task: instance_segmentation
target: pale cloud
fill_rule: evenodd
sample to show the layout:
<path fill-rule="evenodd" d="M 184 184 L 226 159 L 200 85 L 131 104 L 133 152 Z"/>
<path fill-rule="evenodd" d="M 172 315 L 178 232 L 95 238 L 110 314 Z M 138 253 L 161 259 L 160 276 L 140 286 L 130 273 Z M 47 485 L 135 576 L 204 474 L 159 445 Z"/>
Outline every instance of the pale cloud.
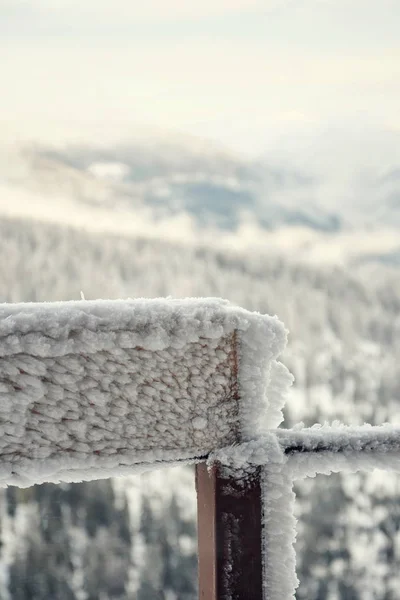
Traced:
<path fill-rule="evenodd" d="M 264 11 L 273 9 L 288 4 L 292 0 L 149 0 L 29 0 L 1 0 L 0 8 L 9 12 L 27 11 L 31 14 L 39 15 L 43 18 L 60 16 L 69 20 L 76 18 L 80 19 L 91 18 L 94 22 L 105 19 L 120 22 L 124 19 L 136 20 L 147 19 L 157 20 L 161 19 L 166 20 L 188 18 L 199 18 L 259 10 Z"/>
<path fill-rule="evenodd" d="M 332 12 L 333 17 L 340 12 L 348 12 L 351 19 L 355 15 L 360 16 L 361 22 L 378 11 L 381 15 L 386 15 L 389 20 L 399 18 L 399 0 L 365 0 L 0 0 L 0 17 L 14 16 L 26 20 L 39 19 L 43 22 L 53 22 L 59 20 L 72 27 L 87 22 L 93 25 L 110 24 L 117 24 L 121 25 L 143 21 L 158 22 L 156 21 L 199 20 L 215 17 L 242 14 L 268 14 L 276 11 L 289 16 L 290 12 L 298 14 L 303 10 L 311 17 L 314 10 L 325 9 Z"/>
<path fill-rule="evenodd" d="M 400 48 L 394 15 L 395 0 L 350 0 L 117 0 L 0 0 L 0 38 L 3 31 L 0 67 L 0 134 L 8 130 L 21 136 L 41 138 L 51 135 L 101 138 L 128 136 L 140 125 L 181 131 L 213 138 L 235 147 L 260 148 L 267 137 L 291 133 L 344 117 L 359 120 L 361 114 L 365 120 L 399 126 L 400 86 Z M 196 19 L 205 25 L 208 17 L 223 15 L 208 27 L 192 26 Z M 259 19 L 257 15 L 277 8 L 274 18 Z M 118 27 L 129 24 L 121 37 Z M 117 26 L 104 34 L 108 23 Z M 240 14 L 247 15 L 246 19 L 228 17 Z M 151 25 L 158 20 L 163 24 L 157 28 Z M 262 21 L 256 36 L 252 33 Z M 169 25 L 180 20 L 180 27 Z M 55 22 L 65 25 L 52 27 Z"/>
<path fill-rule="evenodd" d="M 241 44 L 225 41 L 215 41 L 206 45 L 193 40 L 163 47 L 161 51 L 150 43 L 128 48 L 74 47 L 53 46 L 50 52 L 48 47 L 11 46 L 3 48 L 0 75 L 2 86 L 0 121 L 5 126 L 36 136 L 61 130 L 69 135 L 92 136 L 94 132 L 127 135 L 140 123 L 223 139 L 256 144 L 255 140 L 264 132 L 291 130 L 345 114 L 357 114 L 358 110 L 367 111 L 374 120 L 395 120 L 400 102 L 400 51 L 382 51 L 378 54 L 366 52 L 357 56 L 340 55 L 315 57 L 312 53 L 271 50 L 260 42 Z"/>

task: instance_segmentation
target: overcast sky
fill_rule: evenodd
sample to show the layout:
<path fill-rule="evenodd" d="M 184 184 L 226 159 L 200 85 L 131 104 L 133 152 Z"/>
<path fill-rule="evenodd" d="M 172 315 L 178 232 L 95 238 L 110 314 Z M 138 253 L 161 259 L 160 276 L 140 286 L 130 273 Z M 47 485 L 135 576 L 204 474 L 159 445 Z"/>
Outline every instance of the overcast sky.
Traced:
<path fill-rule="evenodd" d="M 4 137 L 37 138 L 109 138 L 128 137 L 140 126 L 168 129 L 211 138 L 236 150 L 253 153 L 261 152 L 272 140 L 292 138 L 331 125 L 341 123 L 400 132 L 400 0 L 23 0 L 0 0 L 0 129 Z"/>

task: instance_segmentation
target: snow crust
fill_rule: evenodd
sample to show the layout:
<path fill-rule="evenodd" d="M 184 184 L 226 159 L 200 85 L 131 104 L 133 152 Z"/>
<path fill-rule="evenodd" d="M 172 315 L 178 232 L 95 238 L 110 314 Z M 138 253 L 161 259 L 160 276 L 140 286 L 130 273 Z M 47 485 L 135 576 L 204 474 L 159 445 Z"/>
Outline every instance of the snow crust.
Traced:
<path fill-rule="evenodd" d="M 329 474 L 342 471 L 355 472 L 360 470 L 371 471 L 375 469 L 389 470 L 400 472 L 400 427 L 390 424 L 384 424 L 380 426 L 373 426 L 366 424 L 362 426 L 346 426 L 334 422 L 333 427 L 328 424 L 293 430 L 277 430 L 280 446 L 285 449 L 287 454 L 287 468 L 294 480 L 307 477 L 314 477 L 318 474 Z M 302 448 L 301 452 L 294 450 L 290 452 L 290 448 Z"/>
<path fill-rule="evenodd" d="M 361 470 L 385 469 L 400 472 L 400 427 L 389 424 L 378 426 L 365 425 L 360 427 L 350 427 L 335 423 L 306 428 L 301 425 L 291 430 L 277 429 L 250 441 L 217 450 L 210 455 L 209 460 L 211 465 L 215 460 L 221 464 L 229 475 L 244 478 L 252 475 L 255 467 L 262 467 L 263 511 L 263 530 L 264 596 L 265 600 L 289 600 L 294 598 L 298 582 L 296 574 L 294 544 L 296 537 L 296 520 L 294 516 L 294 501 L 293 482 L 297 479 L 342 471 L 354 472 Z"/>
<path fill-rule="evenodd" d="M 278 437 L 272 432 L 260 438 L 241 443 L 234 444 L 230 446 L 216 450 L 209 455 L 208 460 L 209 467 L 216 463 L 223 467 L 225 475 L 243 479 L 254 473 L 254 467 L 262 466 L 267 467 L 286 464 L 287 460 L 279 443 Z"/>
<path fill-rule="evenodd" d="M 89 480 L 208 460 L 209 465 L 217 461 L 233 477 L 245 478 L 256 469 L 261 469 L 263 496 L 263 522 L 264 598 L 270 600 L 293 599 L 298 582 L 295 570 L 295 530 L 293 480 L 335 472 L 380 469 L 400 471 L 400 428 L 392 425 L 349 427 L 334 423 L 305 428 L 302 424 L 292 430 L 276 429 L 282 423 L 282 408 L 293 377 L 277 359 L 286 344 L 286 330 L 277 318 L 249 312 L 218 299 L 139 300 L 0 305 L 0 487 L 11 484 L 26 487 L 34 483 Z"/>
<path fill-rule="evenodd" d="M 188 461 L 208 455 L 211 451 L 254 436 L 275 426 L 281 420 L 284 386 L 290 385 L 291 379 L 285 368 L 275 361 L 286 344 L 286 330 L 277 318 L 249 312 L 220 299 L 141 299 L 121 301 L 90 301 L 32 304 L 0 304 L 0 485 L 30 486 L 34 483 L 85 480 L 129 473 L 136 469 L 156 468 L 165 463 Z"/>
<path fill-rule="evenodd" d="M 296 557 L 294 546 L 296 535 L 296 519 L 294 515 L 294 509 L 295 495 L 293 491 L 293 479 L 287 470 L 278 465 L 272 465 L 267 469 L 262 470 L 263 507 L 264 511 L 263 518 L 263 545 L 262 549 L 263 557 L 264 574 L 263 583 L 265 600 L 285 600 L 294 597 L 299 582 L 296 573 Z"/>
<path fill-rule="evenodd" d="M 286 470 L 294 480 L 324 474 L 342 471 L 355 472 L 359 470 L 372 470 L 377 468 L 396 471 L 400 471 L 400 426 L 386 423 L 380 426 L 372 426 L 368 424 L 361 426 L 348 426 L 336 423 L 331 426 L 327 423 L 323 425 L 317 424 L 310 428 L 300 427 L 291 430 L 277 429 L 250 441 L 216 450 L 208 456 L 210 464 L 217 461 L 240 477 L 244 477 L 253 470 L 254 466 L 262 466 L 268 469 L 273 465 Z"/>

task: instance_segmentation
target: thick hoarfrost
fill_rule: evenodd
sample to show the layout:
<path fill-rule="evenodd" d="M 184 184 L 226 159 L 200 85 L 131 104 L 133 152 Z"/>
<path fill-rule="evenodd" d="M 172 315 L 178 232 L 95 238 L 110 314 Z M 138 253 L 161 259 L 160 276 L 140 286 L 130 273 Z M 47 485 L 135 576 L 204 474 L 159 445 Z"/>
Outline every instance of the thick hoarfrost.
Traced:
<path fill-rule="evenodd" d="M 269 600 L 290 600 L 294 598 L 298 583 L 295 567 L 295 553 L 293 545 L 296 537 L 296 520 L 294 516 L 294 502 L 293 483 L 296 479 L 342 471 L 354 472 L 361 470 L 386 469 L 400 472 L 400 427 L 387 424 L 376 427 L 366 425 L 359 427 L 349 427 L 335 423 L 331 425 L 316 425 L 310 428 L 300 426 L 291 430 L 277 429 L 250 441 L 217 450 L 209 456 L 210 464 L 217 461 L 225 468 L 228 474 L 238 477 L 249 477 L 257 466 L 262 468 L 263 504 L 263 559 L 265 572 L 264 583 L 264 599 Z"/>
<path fill-rule="evenodd" d="M 347 426 L 335 423 L 331 426 L 318 424 L 310 428 L 299 428 L 295 430 L 277 430 L 279 442 L 287 457 L 287 468 L 294 479 L 309 477 L 314 477 L 318 474 L 329 474 L 342 471 L 353 472 L 361 470 L 369 471 L 376 469 L 400 471 L 400 427 L 389 424 L 384 424 L 380 426 L 372 426 L 367 424 L 363 426 Z"/>
<path fill-rule="evenodd" d="M 263 491 L 263 534 L 264 596 L 265 600 L 286 600 L 294 597 L 295 591 L 299 583 L 296 574 L 296 557 L 294 547 L 296 536 L 296 520 L 294 514 L 295 495 L 293 491 L 293 481 L 287 470 L 278 465 L 272 465 L 263 471 L 262 481 Z"/>
<path fill-rule="evenodd" d="M 209 463 L 219 462 L 238 477 L 245 476 L 256 466 L 263 466 L 269 468 L 273 465 L 278 465 L 286 470 L 294 480 L 324 474 L 342 471 L 355 472 L 359 470 L 372 470 L 376 468 L 389 470 L 400 471 L 400 427 L 389 424 L 378 426 L 365 425 L 361 426 L 347 426 L 335 423 L 331 426 L 317 424 L 310 428 L 300 427 L 291 430 L 277 429 L 255 439 L 216 450 L 209 455 Z"/>
<path fill-rule="evenodd" d="M 283 397 L 276 386 L 286 387 L 291 381 L 285 368 L 275 361 L 286 344 L 286 331 L 277 318 L 249 312 L 218 299 L 156 300 L 136 300 L 0 305 L 0 485 L 12 484 L 26 486 L 34 483 L 85 480 L 132 472 L 133 468 L 153 468 L 166 462 L 189 461 L 241 439 L 251 439 L 260 432 L 276 426 L 280 422 Z"/>
<path fill-rule="evenodd" d="M 217 461 L 234 477 L 246 477 L 261 468 L 263 492 L 264 595 L 267 600 L 288 600 L 294 597 L 297 584 L 294 547 L 295 531 L 293 480 L 300 478 L 340 471 L 372 470 L 376 468 L 400 471 L 400 428 L 389 425 L 354 427 L 318 425 L 311 428 L 277 429 L 282 420 L 282 407 L 293 377 L 277 359 L 286 344 L 286 331 L 277 318 L 248 312 L 219 299 L 142 300 L 0 305 L 0 486 L 11 484 L 25 486 L 46 481 L 78 481 L 125 474 L 208 459 L 210 464 Z"/>

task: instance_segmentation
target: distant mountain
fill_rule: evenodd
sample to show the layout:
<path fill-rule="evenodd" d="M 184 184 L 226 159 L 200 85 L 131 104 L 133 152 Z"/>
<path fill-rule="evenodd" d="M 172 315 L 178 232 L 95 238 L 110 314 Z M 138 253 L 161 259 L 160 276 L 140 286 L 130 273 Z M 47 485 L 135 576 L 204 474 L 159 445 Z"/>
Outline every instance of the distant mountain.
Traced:
<path fill-rule="evenodd" d="M 110 147 L 82 146 L 59 148 L 31 147 L 14 155 L 14 167 L 10 168 L 10 155 L 7 160 L 7 171 L 0 164 L 0 176 L 8 183 L 46 195 L 66 194 L 78 201 L 98 208 L 138 212 L 144 211 L 157 221 L 183 214 L 189 215 L 198 229 L 210 227 L 234 232 L 244 220 L 251 219 L 265 230 L 274 229 L 282 225 L 301 226 L 327 232 L 337 231 L 343 223 L 340 215 L 327 211 L 316 202 L 313 178 L 286 167 L 273 168 L 261 162 L 246 161 L 206 145 L 185 140 L 163 139 L 146 142 L 142 140 L 123 145 Z"/>
<path fill-rule="evenodd" d="M 95 232 L 112 232 L 124 235 L 151 235 L 161 238 L 211 241 L 231 246 L 257 245 L 314 263 L 324 262 L 356 265 L 372 262 L 398 267 L 400 251 L 398 232 L 400 225 L 400 168 L 394 164 L 384 169 L 359 170 L 336 182 L 334 174 L 318 175 L 310 158 L 310 169 L 291 166 L 295 162 L 289 157 L 279 159 L 245 160 L 196 137 L 154 136 L 133 139 L 130 143 L 108 146 L 99 144 L 57 147 L 33 145 L 22 148 L 0 148 L 0 214 L 79 226 Z M 328 152 L 324 159 L 325 169 L 329 156 Z"/>

